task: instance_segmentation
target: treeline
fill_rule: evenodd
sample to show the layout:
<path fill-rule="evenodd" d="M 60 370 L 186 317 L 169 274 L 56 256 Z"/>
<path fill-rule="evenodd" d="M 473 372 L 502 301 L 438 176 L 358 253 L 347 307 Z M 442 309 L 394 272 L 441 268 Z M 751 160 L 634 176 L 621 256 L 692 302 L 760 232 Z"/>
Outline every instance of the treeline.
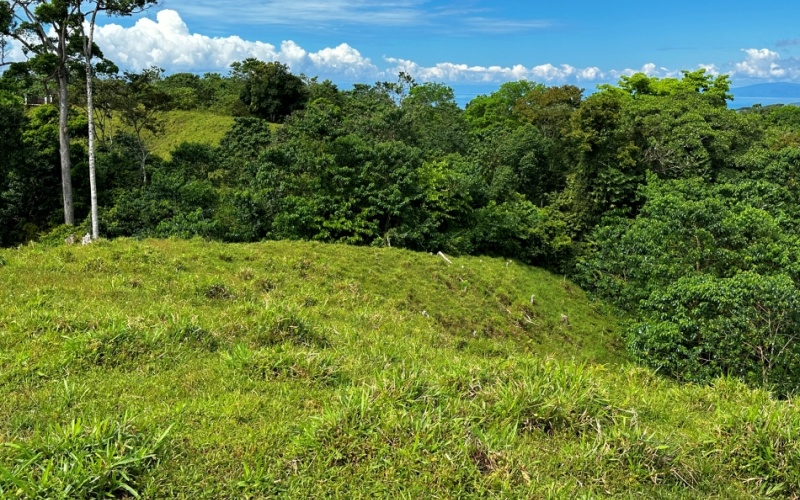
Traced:
<path fill-rule="evenodd" d="M 702 382 L 724 374 L 789 395 L 800 383 L 800 276 L 798 226 L 800 219 L 800 107 L 784 106 L 730 110 L 728 77 L 688 71 L 679 79 L 632 75 L 587 97 L 575 86 L 550 87 L 527 81 L 507 83 L 460 110 L 449 87 L 434 83 L 416 84 L 410 77 L 342 90 L 330 82 L 292 75 L 284 65 L 248 60 L 234 65 L 232 75 L 163 75 L 156 69 L 96 81 L 97 105 L 107 122 L 124 124 L 109 135 L 101 131 L 97 158 L 101 233 L 108 237 L 203 237 L 235 242 L 268 239 L 299 239 L 401 247 L 422 251 L 503 256 L 568 274 L 630 315 L 627 331 L 630 351 L 643 362 L 679 379 Z M 60 222 L 56 111 L 48 105 L 25 110 L 18 99 L 27 84 L 7 72 L 1 80 L 0 145 L 5 158 L 0 171 L 0 243 L 10 246 L 32 238 Z M 219 146 L 184 142 L 165 161 L 148 150 L 149 134 L 161 134 L 158 110 L 201 109 L 237 117 Z M 85 120 L 76 101 L 72 115 L 76 212 L 87 216 L 83 150 Z"/>

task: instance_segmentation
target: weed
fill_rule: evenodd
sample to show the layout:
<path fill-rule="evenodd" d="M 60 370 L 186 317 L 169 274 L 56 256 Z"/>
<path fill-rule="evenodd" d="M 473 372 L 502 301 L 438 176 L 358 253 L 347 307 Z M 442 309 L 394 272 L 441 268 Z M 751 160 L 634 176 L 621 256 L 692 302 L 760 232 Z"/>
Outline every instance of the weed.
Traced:
<path fill-rule="evenodd" d="M 243 281 L 249 281 L 255 278 L 255 271 L 251 268 L 247 268 L 241 269 L 237 274 L 238 277 Z"/>
<path fill-rule="evenodd" d="M 229 289 L 229 287 L 222 283 L 214 283 L 204 287 L 200 290 L 200 294 L 205 297 L 212 300 L 225 300 L 230 299 L 234 297 L 234 293 Z"/>

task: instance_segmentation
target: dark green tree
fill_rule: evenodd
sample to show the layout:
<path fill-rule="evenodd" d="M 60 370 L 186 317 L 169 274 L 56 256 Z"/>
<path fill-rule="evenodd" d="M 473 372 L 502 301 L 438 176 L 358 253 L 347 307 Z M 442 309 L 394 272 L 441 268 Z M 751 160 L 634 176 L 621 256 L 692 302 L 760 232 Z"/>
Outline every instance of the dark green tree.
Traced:
<path fill-rule="evenodd" d="M 413 141 L 431 158 L 441 157 L 456 153 L 465 153 L 468 147 L 468 126 L 463 117 L 463 112 L 456 104 L 453 90 L 445 85 L 431 82 L 413 86 L 408 95 L 402 102 L 402 109 L 405 113 L 405 118 L 409 121 L 413 136 Z"/>
<path fill-rule="evenodd" d="M 796 361 L 800 353 L 800 318 L 794 313 L 800 293 L 796 286 L 800 277 L 800 241 L 781 201 L 791 198 L 781 185 L 743 179 L 731 183 L 713 184 L 702 178 L 660 181 L 652 174 L 642 196 L 647 200 L 635 219 L 618 218 L 607 219 L 593 232 L 591 249 L 581 264 L 584 284 L 638 318 L 628 335 L 632 352 L 644 362 L 678 378 L 704 382 L 715 376 L 734 375 L 754 384 L 764 384 L 784 392 L 800 382 Z"/>
<path fill-rule="evenodd" d="M 80 11 L 81 3 L 73 0 L 6 0 L 0 12 L 0 38 L 12 38 L 21 44 L 31 66 L 38 73 L 47 75 L 57 82 L 59 115 L 59 134 L 64 222 L 69 225 L 74 224 L 74 214 L 71 169 L 70 142 L 68 129 L 69 109 L 68 87 L 70 75 L 70 65 L 80 54 L 79 46 L 80 40 L 77 36 L 81 28 L 82 17 Z"/>
<path fill-rule="evenodd" d="M 275 122 L 282 121 L 293 112 L 305 108 L 308 92 L 303 79 L 292 74 L 287 65 L 277 62 L 266 63 L 253 58 L 240 62 L 236 62 L 231 65 L 233 77 L 241 82 L 242 86 L 240 96 L 241 101 L 245 104 L 253 115 Z"/>
<path fill-rule="evenodd" d="M 138 148 L 142 184 L 146 184 L 148 179 L 147 172 L 147 163 L 150 156 L 150 149 L 148 145 L 148 135 L 159 133 L 163 131 L 163 121 L 160 117 L 160 112 L 170 108 L 171 103 L 170 96 L 159 87 L 158 83 L 161 79 L 163 69 L 153 67 L 139 72 L 124 72 L 123 78 L 110 80 L 104 84 L 107 88 L 103 90 L 111 101 L 110 105 L 118 115 L 122 122 L 132 129 Z"/>

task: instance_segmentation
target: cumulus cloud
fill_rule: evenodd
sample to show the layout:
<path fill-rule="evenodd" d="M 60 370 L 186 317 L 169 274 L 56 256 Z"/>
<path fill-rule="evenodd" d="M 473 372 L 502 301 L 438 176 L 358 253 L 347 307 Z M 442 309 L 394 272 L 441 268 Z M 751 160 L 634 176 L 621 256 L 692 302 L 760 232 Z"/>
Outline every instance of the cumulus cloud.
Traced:
<path fill-rule="evenodd" d="M 578 82 L 603 80 L 607 75 L 597 67 L 577 68 L 567 64 L 555 65 L 549 63 L 528 67 L 523 65 L 505 66 L 473 66 L 446 62 L 437 64 L 433 66 L 422 66 L 410 60 L 386 57 L 385 61 L 393 66 L 387 72 L 391 74 L 403 71 L 422 81 L 442 81 L 454 83 L 493 83 L 514 80 L 528 79 L 552 83 L 571 81 Z"/>
<path fill-rule="evenodd" d="M 139 19 L 133 26 L 126 28 L 116 24 L 108 24 L 97 29 L 96 39 L 106 55 L 123 68 L 136 70 L 155 65 L 166 68 L 172 72 L 183 71 L 194 72 L 225 71 L 232 62 L 252 57 L 267 61 L 277 60 L 288 65 L 292 71 L 333 78 L 341 77 L 353 80 L 391 79 L 400 71 L 405 71 L 421 81 L 433 80 L 451 82 L 493 82 L 523 79 L 533 79 L 551 82 L 571 79 L 579 81 L 600 79 L 605 75 L 596 67 L 580 69 L 567 65 L 555 66 L 549 63 L 530 67 L 519 65 L 510 67 L 492 66 L 484 67 L 446 62 L 426 67 L 409 60 L 389 57 L 384 58 L 389 67 L 379 68 L 357 50 L 346 43 L 312 52 L 308 51 L 293 41 L 283 41 L 279 47 L 269 43 L 243 40 L 239 37 L 211 37 L 191 32 L 177 11 L 165 9 L 158 13 L 155 21 L 147 18 Z"/>
<path fill-rule="evenodd" d="M 334 48 L 326 48 L 317 52 L 309 52 L 292 41 L 283 41 L 279 48 L 272 44 L 258 41 L 247 41 L 237 36 L 223 37 L 211 37 L 191 32 L 179 14 L 172 10 L 163 10 L 157 13 L 156 21 L 145 18 L 139 19 L 133 26 L 126 28 L 116 24 L 109 24 L 97 28 L 96 40 L 106 56 L 124 68 L 137 70 L 154 65 L 164 67 L 170 71 L 205 72 L 225 71 L 231 63 L 251 57 L 267 61 L 277 60 L 286 64 L 295 72 L 303 72 L 315 74 L 358 76 L 378 73 L 378 69 L 355 49 L 344 43 Z"/>
<path fill-rule="evenodd" d="M 780 54 L 774 51 L 765 48 L 761 49 L 749 48 L 751 49 L 742 49 L 746 56 L 744 61 L 739 62 L 734 65 L 734 74 L 743 77 L 763 79 L 780 79 L 789 78 L 793 79 L 798 77 L 798 69 L 797 61 L 790 61 L 795 64 L 786 65 L 782 63 Z"/>
<path fill-rule="evenodd" d="M 421 65 L 411 60 L 385 56 L 381 68 L 354 48 L 346 43 L 312 52 L 291 41 L 283 41 L 280 46 L 258 41 L 246 41 L 237 36 L 225 37 L 211 37 L 191 32 L 179 14 L 173 10 L 161 10 L 155 20 L 143 18 L 127 29 L 113 23 L 98 28 L 96 37 L 105 54 L 124 68 L 136 70 L 154 65 L 166 68 L 170 71 L 207 72 L 225 72 L 232 62 L 252 57 L 267 61 L 277 60 L 288 65 L 293 72 L 326 78 L 360 81 L 391 80 L 401 71 L 409 74 L 419 81 L 436 81 L 450 83 L 498 83 L 506 81 L 525 79 L 551 83 L 587 83 L 616 80 L 621 76 L 642 72 L 651 76 L 664 77 L 678 76 L 680 72 L 648 63 L 637 69 L 611 70 L 604 71 L 595 66 L 581 68 L 566 64 L 545 63 L 528 66 L 520 64 L 509 66 L 484 66 L 450 62 L 442 62 L 429 66 Z"/>

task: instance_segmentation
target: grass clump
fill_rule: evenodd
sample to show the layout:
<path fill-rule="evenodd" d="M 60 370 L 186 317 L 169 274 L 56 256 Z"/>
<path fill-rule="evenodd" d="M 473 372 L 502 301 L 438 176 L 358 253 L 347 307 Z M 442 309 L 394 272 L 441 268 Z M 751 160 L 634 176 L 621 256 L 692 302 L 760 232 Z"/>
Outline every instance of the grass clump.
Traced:
<path fill-rule="evenodd" d="M 603 427 L 610 421 L 614 411 L 603 388 L 598 385 L 590 367 L 583 365 L 557 365 L 550 360 L 527 367 L 525 371 L 508 376 L 504 374 L 502 378 L 481 392 L 479 402 L 488 408 L 488 413 L 497 425 L 513 427 L 517 432 L 542 432 L 549 434 L 568 432 L 579 435 Z"/>
<path fill-rule="evenodd" d="M 68 364 L 73 364 L 89 366 L 113 367 L 130 366 L 151 352 L 154 346 L 150 339 L 142 332 L 127 328 L 93 331 L 73 337 L 69 337 L 65 348 L 71 355 Z"/>
<path fill-rule="evenodd" d="M 238 344 L 228 352 L 223 353 L 223 358 L 228 366 L 251 379 L 284 381 L 289 380 L 306 380 L 320 383 L 326 385 L 335 385 L 346 382 L 347 378 L 338 365 L 336 359 L 332 354 L 304 349 L 289 345 L 281 345 L 273 349 L 265 349 L 253 350 L 243 344 Z"/>
<path fill-rule="evenodd" d="M 104 419 L 87 424 L 78 418 L 64 425 L 50 425 L 42 437 L 26 442 L 5 442 L 0 449 L 0 493 L 4 498 L 51 499 L 124 497 L 129 496 L 139 498 L 147 484 L 148 477 L 151 471 L 158 466 L 166 451 L 166 439 L 170 429 L 151 435 L 137 430 L 131 418 L 127 415 L 119 419 Z"/>

